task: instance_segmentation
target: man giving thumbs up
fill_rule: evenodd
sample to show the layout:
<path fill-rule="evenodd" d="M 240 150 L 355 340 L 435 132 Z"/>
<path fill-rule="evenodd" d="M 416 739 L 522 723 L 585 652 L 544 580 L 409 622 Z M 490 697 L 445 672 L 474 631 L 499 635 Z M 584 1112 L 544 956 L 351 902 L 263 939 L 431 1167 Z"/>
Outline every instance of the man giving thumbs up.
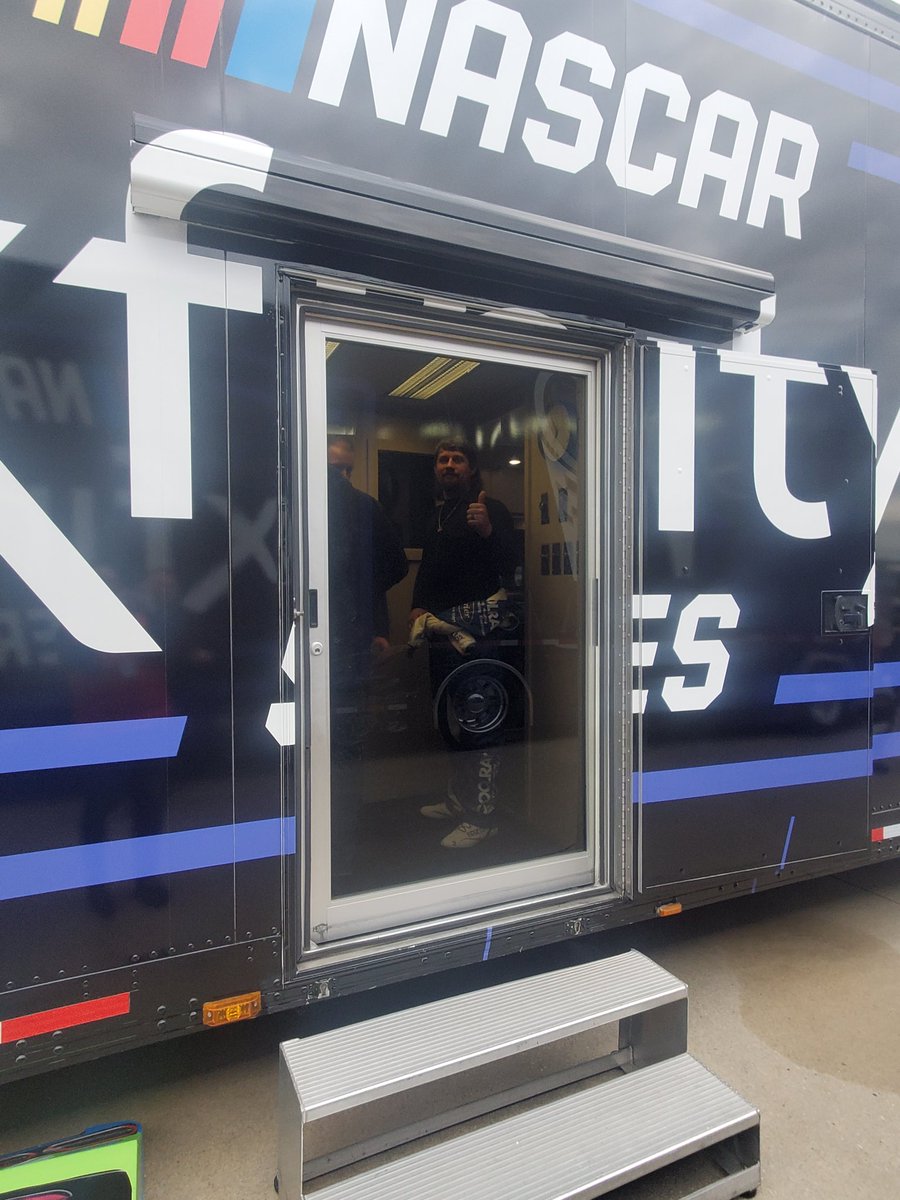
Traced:
<path fill-rule="evenodd" d="M 424 612 L 439 612 L 467 602 L 485 600 L 496 593 L 517 565 L 513 522 L 508 510 L 500 501 L 489 498 L 483 488 L 475 448 L 466 442 L 444 441 L 437 446 L 434 458 L 437 504 L 424 539 L 422 557 L 414 588 L 410 624 Z"/>
<path fill-rule="evenodd" d="M 487 507 L 487 493 L 482 489 L 478 494 L 477 499 L 474 503 L 470 503 L 467 508 L 467 523 L 483 539 L 491 536 L 493 529 Z"/>
<path fill-rule="evenodd" d="M 435 450 L 436 509 L 424 538 L 422 557 L 414 588 L 410 625 L 425 613 L 438 613 L 494 598 L 517 566 L 514 527 L 510 513 L 502 503 L 487 496 L 482 484 L 475 447 L 464 441 L 443 441 Z M 474 847 L 497 832 L 496 803 L 500 758 L 497 740 L 503 736 L 499 730 L 492 736 L 485 736 L 484 745 L 455 756 L 445 801 L 423 807 L 422 815 L 431 819 L 458 820 L 458 824 L 440 843 L 449 850 Z M 435 691 L 448 670 L 455 668 L 455 652 L 431 645 L 432 686 Z"/>

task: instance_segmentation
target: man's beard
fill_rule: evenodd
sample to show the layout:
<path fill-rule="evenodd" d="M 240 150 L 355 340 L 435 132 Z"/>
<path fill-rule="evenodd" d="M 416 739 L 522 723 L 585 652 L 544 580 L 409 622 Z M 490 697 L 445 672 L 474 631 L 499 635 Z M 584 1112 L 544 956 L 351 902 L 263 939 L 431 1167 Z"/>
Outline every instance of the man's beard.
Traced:
<path fill-rule="evenodd" d="M 456 498 L 461 495 L 463 488 L 462 481 L 458 476 L 446 477 L 442 477 L 439 482 L 440 488 L 444 497 L 450 499 Z"/>

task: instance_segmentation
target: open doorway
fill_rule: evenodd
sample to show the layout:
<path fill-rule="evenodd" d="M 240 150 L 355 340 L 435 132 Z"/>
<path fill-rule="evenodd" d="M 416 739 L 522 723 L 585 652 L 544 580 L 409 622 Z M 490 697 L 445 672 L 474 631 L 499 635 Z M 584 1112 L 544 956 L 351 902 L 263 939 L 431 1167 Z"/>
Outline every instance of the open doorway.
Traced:
<path fill-rule="evenodd" d="M 599 558 L 596 488 L 598 364 L 310 321 L 304 334 L 308 573 L 318 600 L 318 624 L 310 633 L 309 698 L 312 733 L 309 861 L 314 939 L 320 941 L 602 881 L 601 817 L 597 797 L 597 648 L 591 632 L 590 604 Z"/>

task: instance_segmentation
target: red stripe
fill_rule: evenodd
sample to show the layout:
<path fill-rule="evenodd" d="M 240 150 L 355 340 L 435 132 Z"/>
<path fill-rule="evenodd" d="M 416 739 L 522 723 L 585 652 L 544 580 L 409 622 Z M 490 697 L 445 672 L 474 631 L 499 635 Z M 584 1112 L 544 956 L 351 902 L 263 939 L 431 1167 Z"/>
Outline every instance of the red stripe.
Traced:
<path fill-rule="evenodd" d="M 130 1011 L 131 994 L 127 992 L 6 1020 L 0 1023 L 0 1042 L 5 1043 L 126 1014 Z"/>
<path fill-rule="evenodd" d="M 205 68 L 208 64 L 213 45 L 216 37 L 225 0 L 186 0 L 185 6 L 172 53 L 172 59 L 192 65 Z"/>
<path fill-rule="evenodd" d="M 122 34 L 120 40 L 122 44 L 154 54 L 158 52 L 172 0 L 131 0 Z"/>
<path fill-rule="evenodd" d="M 884 827 L 871 830 L 871 838 L 872 842 L 882 842 L 884 839 Z"/>

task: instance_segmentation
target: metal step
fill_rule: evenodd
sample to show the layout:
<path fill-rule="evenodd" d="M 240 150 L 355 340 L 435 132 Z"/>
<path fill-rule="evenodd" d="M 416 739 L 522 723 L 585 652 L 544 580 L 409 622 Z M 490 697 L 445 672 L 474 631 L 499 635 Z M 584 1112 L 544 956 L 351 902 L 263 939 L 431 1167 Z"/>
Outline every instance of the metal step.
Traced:
<path fill-rule="evenodd" d="M 412 1139 L 614 1067 L 631 1069 L 685 1052 L 687 1041 L 687 986 L 641 954 L 631 952 L 441 1000 L 281 1045 L 279 1088 L 279 1173 L 283 1194 L 292 1200 L 302 1194 L 303 1182 Z"/>
<path fill-rule="evenodd" d="M 440 1078 L 457 1071 L 663 1006 L 686 1000 L 686 985 L 637 951 L 456 996 L 282 1044 L 282 1053 L 301 1092 L 307 1121 L 367 1100 Z"/>
<path fill-rule="evenodd" d="M 397 1159 L 372 1166 L 353 1177 L 325 1184 L 315 1190 L 315 1200 L 460 1200 L 577 1200 L 604 1195 L 627 1183 L 706 1148 L 748 1135 L 732 1173 L 692 1194 L 707 1200 L 728 1200 L 758 1187 L 758 1113 L 691 1057 L 685 1054 L 544 1103 L 530 1111 L 499 1119 L 487 1126 L 458 1134 Z"/>
<path fill-rule="evenodd" d="M 759 1114 L 687 1054 L 687 986 L 638 952 L 633 952 L 472 992 L 281 1045 L 278 1179 L 282 1200 L 299 1200 L 314 1193 L 316 1200 L 459 1200 L 571 1200 L 600 1196 L 673 1164 L 679 1164 L 678 1195 L 696 1200 L 728 1200 L 755 1189 L 759 1181 Z M 686 1183 L 685 1164 L 711 1147 L 718 1153 L 712 1182 Z"/>

